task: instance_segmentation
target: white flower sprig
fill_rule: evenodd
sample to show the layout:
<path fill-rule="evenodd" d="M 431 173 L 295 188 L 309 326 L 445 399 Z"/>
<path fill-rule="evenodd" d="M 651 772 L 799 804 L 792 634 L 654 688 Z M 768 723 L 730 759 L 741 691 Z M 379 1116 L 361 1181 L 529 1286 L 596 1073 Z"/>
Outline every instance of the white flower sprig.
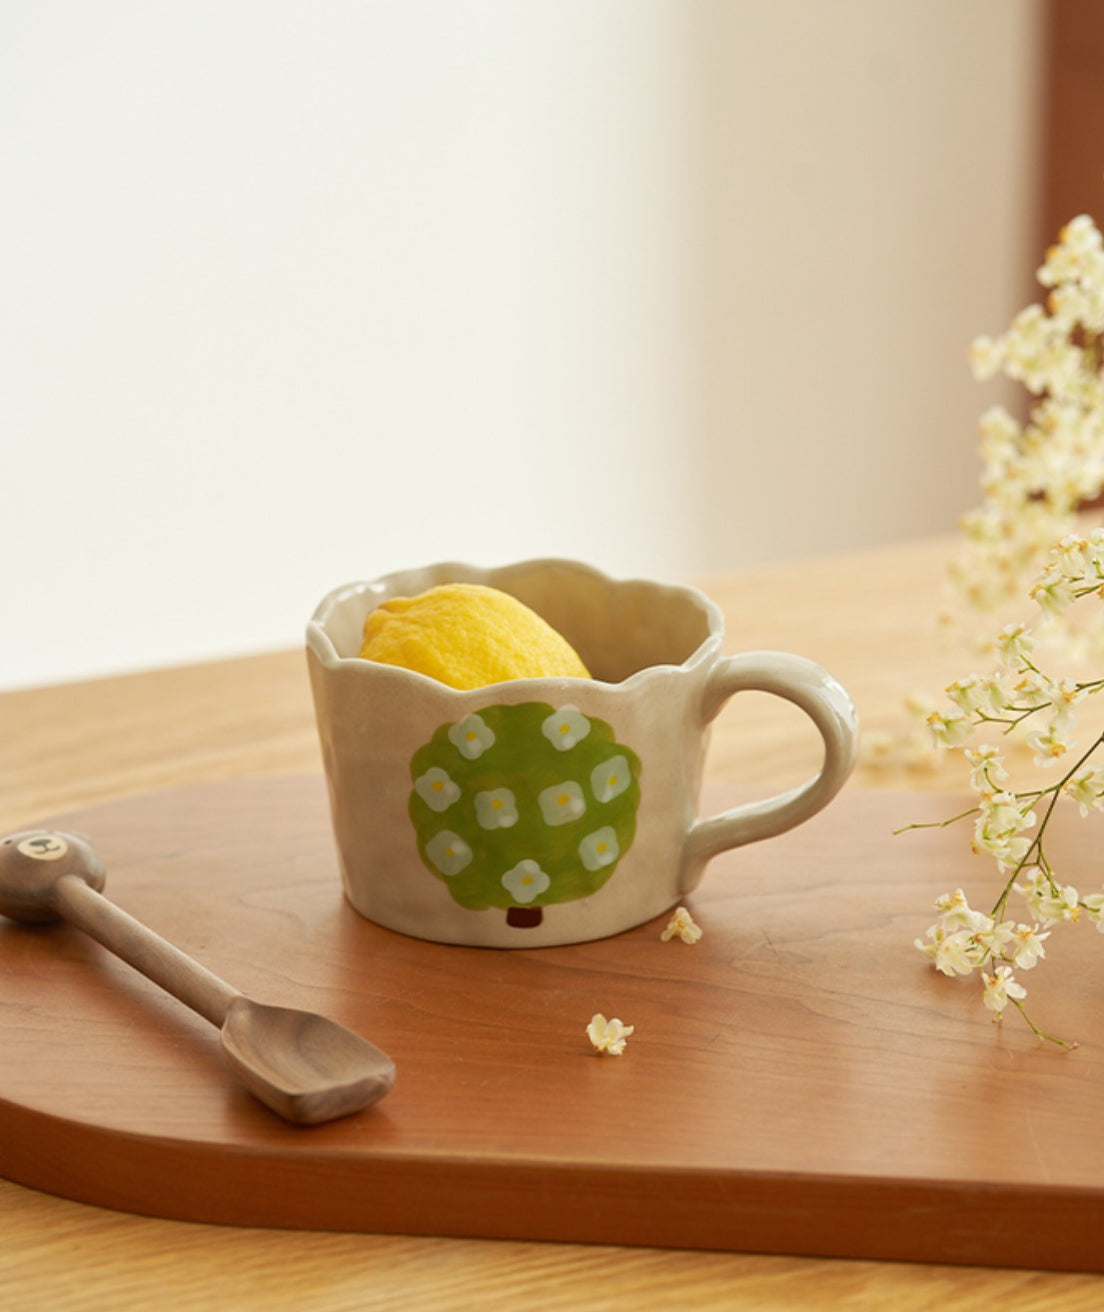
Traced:
<path fill-rule="evenodd" d="M 979 422 L 980 502 L 962 517 L 963 543 L 947 574 L 955 604 L 937 617 L 941 639 L 976 650 L 991 632 L 993 613 L 1019 601 L 1054 545 L 1083 528 L 1086 505 L 1101 504 L 1104 479 L 1104 240 L 1090 216 L 1080 215 L 1066 225 L 1036 276 L 1048 293 L 1046 305 L 1032 304 L 1017 314 L 1003 336 L 976 338 L 970 349 L 971 367 L 980 381 L 1000 373 L 1024 386 L 1034 400 L 1025 423 L 998 405 L 986 410 Z M 933 710 L 929 697 L 915 694 L 904 703 L 906 729 L 866 731 L 862 744 L 863 759 L 868 766 L 922 768 L 935 763 L 924 723 Z M 1044 611 L 1036 630 L 1040 643 L 1074 654 L 1088 652 L 1104 656 L 1104 608 L 1073 626 L 1061 620 L 1069 583 L 1059 570 L 1038 585 L 1036 599 Z M 946 727 L 954 733 L 957 716 Z"/>
<path fill-rule="evenodd" d="M 1002 337 L 979 337 L 970 348 L 974 376 L 986 380 L 999 372 L 1023 385 L 1037 399 L 1024 425 L 998 405 L 985 412 L 980 421 L 981 504 L 964 516 L 965 547 L 951 570 L 951 582 L 968 607 L 985 613 L 1021 595 L 1022 587 L 1054 544 L 1076 529 L 1080 510 L 1104 491 L 1104 374 L 1101 369 L 1104 340 L 1104 240 L 1089 215 L 1075 217 L 1062 231 L 1036 275 L 1041 285 L 1049 290 L 1046 305 L 1032 304 L 1019 313 Z"/>
<path fill-rule="evenodd" d="M 1009 1003 L 1017 1008 L 1037 1035 L 1052 1040 L 1028 1018 L 1022 1004 L 1027 992 L 1013 972 L 1031 970 L 1045 955 L 1044 943 L 1054 925 L 1086 918 L 1104 933 L 1104 890 L 1084 896 L 1059 878 L 1045 846 L 1048 827 L 1061 798 L 1077 805 L 1082 817 L 1104 809 L 1104 767 L 1092 760 L 1104 746 L 1104 732 L 1094 736 L 1086 748 L 1076 748 L 1077 709 L 1085 699 L 1104 690 L 1104 679 L 1054 678 L 1040 667 L 1033 632 L 1021 623 L 1004 627 L 992 644 L 996 668 L 987 676 L 971 675 L 946 687 L 947 703 L 928 714 L 928 728 L 938 748 L 962 750 L 970 769 L 970 786 L 977 795 L 977 805 L 939 824 L 940 828 L 973 817 L 972 848 L 994 858 L 1006 880 L 989 915 L 971 908 L 962 889 L 937 899 L 938 919 L 916 945 L 944 975 L 981 974 L 984 1003 L 999 1021 Z M 1104 600 L 1104 528 L 1086 537 L 1067 536 L 1053 549 L 1029 592 L 1043 614 L 1061 619 L 1074 604 L 1085 598 Z M 1005 755 L 990 742 L 975 743 L 978 732 L 996 729 L 1006 735 L 1022 730 L 1038 767 L 1064 766 L 1060 779 L 1046 787 L 1013 790 Z M 1023 899 L 1029 919 L 1022 921 L 1007 914 L 1013 892 Z"/>

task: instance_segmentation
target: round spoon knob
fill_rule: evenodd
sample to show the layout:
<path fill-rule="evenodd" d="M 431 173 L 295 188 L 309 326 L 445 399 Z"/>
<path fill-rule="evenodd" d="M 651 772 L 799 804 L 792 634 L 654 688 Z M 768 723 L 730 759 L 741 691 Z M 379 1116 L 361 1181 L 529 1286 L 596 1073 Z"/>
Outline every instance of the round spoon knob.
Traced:
<path fill-rule="evenodd" d="M 33 829 L 10 834 L 0 840 L 0 915 L 23 922 L 47 922 L 62 918 L 54 903 L 54 887 L 63 875 L 76 875 L 98 892 L 105 886 L 105 868 L 91 845 L 80 835 L 53 830 Z"/>

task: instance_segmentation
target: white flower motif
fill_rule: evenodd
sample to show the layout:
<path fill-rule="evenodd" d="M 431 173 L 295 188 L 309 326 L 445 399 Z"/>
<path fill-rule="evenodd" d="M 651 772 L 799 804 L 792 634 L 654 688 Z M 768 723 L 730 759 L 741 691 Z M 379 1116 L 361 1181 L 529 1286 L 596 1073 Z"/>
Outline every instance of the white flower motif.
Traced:
<path fill-rule="evenodd" d="M 1051 704 L 1051 709 L 1055 719 L 1065 725 L 1073 724 L 1072 708 L 1082 702 L 1088 694 L 1084 685 L 1071 678 L 1064 678 L 1049 682 L 1048 693 Z"/>
<path fill-rule="evenodd" d="M 1021 425 L 1002 405 L 996 405 L 989 408 L 981 415 L 978 425 L 985 450 L 991 451 L 1003 461 L 1011 453 L 1021 436 Z"/>
<path fill-rule="evenodd" d="M 970 785 L 977 792 L 982 793 L 995 791 L 999 786 L 1007 781 L 1009 776 L 1002 756 L 998 749 L 988 744 L 981 744 L 975 749 L 965 749 L 964 754 L 971 767 Z"/>
<path fill-rule="evenodd" d="M 972 372 L 979 381 L 989 379 L 997 373 L 1003 363 L 1003 348 L 988 335 L 982 335 L 977 337 L 971 345 L 969 356 Z"/>
<path fill-rule="evenodd" d="M 547 873 L 543 871 L 536 861 L 525 858 L 502 876 L 501 883 L 511 894 L 515 901 L 521 904 L 529 904 L 550 886 L 551 880 Z"/>
<path fill-rule="evenodd" d="M 1035 814 L 1012 794 L 1002 792 L 982 796 L 972 846 L 975 851 L 995 857 L 1002 868 L 1018 864 L 1026 855 L 1032 842 L 1020 832 L 1032 828 L 1036 822 Z"/>
<path fill-rule="evenodd" d="M 1061 886 L 1038 866 L 1030 866 L 1021 871 L 1026 883 L 1014 885 L 1025 899 L 1029 909 L 1036 920 L 1047 926 L 1060 921 L 1077 921 L 1081 911 L 1077 889 L 1071 885 Z"/>
<path fill-rule="evenodd" d="M 991 920 L 989 926 L 979 931 L 976 936 L 979 942 L 990 954 L 994 958 L 1007 958 L 1006 948 L 1016 939 L 1016 928 L 1010 920 L 997 923 Z"/>
<path fill-rule="evenodd" d="M 1036 670 L 1027 669 L 1015 685 L 1012 702 L 1024 708 L 1042 708 L 1052 703 L 1052 692 L 1050 682 L 1045 676 Z"/>
<path fill-rule="evenodd" d="M 442 830 L 426 843 L 426 854 L 440 873 L 446 876 L 454 876 L 464 869 L 473 859 L 472 850 L 465 841 L 452 831 Z"/>
<path fill-rule="evenodd" d="M 1044 570 L 1030 590 L 1029 594 L 1045 613 L 1056 616 L 1062 615 L 1074 600 L 1074 591 L 1069 579 L 1063 575 L 1059 566 L 1053 565 Z"/>
<path fill-rule="evenodd" d="M 954 705 L 967 714 L 971 714 L 983 707 L 989 700 L 986 683 L 976 674 L 955 681 L 946 687 L 945 692 Z"/>
<path fill-rule="evenodd" d="M 506 787 L 478 792 L 475 796 L 474 801 L 478 822 L 482 828 L 490 830 L 510 828 L 518 821 L 518 815 L 514 793 Z"/>
<path fill-rule="evenodd" d="M 1089 564 L 1090 545 L 1088 540 L 1075 534 L 1070 534 L 1063 538 L 1054 549 L 1051 562 L 1061 576 L 1074 583 L 1082 581 Z"/>
<path fill-rule="evenodd" d="M 1086 911 L 1089 919 L 1096 927 L 1099 932 L 1104 933 L 1104 891 L 1089 895 L 1082 899 L 1082 904 Z"/>
<path fill-rule="evenodd" d="M 993 924 L 991 918 L 983 913 L 975 910 L 969 906 L 965 893 L 960 887 L 952 894 L 945 894 L 936 899 L 935 906 L 940 913 L 940 925 L 946 930 L 969 929 L 972 933 L 987 929 Z"/>
<path fill-rule="evenodd" d="M 584 866 L 591 871 L 596 871 L 616 861 L 620 854 L 619 846 L 615 830 L 610 826 L 606 826 L 588 835 L 580 842 L 578 850 Z"/>
<path fill-rule="evenodd" d="M 1086 279 L 1086 265 L 1091 269 L 1094 257 L 1099 255 L 1101 244 L 1101 235 L 1089 215 L 1078 215 L 1061 230 L 1058 243 L 1047 251 L 1044 266 L 1037 271 L 1037 278 L 1042 285 L 1052 287 L 1067 282 L 1078 282 Z"/>
<path fill-rule="evenodd" d="M 1029 734 L 1026 741 L 1033 751 L 1035 764 L 1041 766 L 1051 765 L 1069 750 L 1070 744 L 1064 732 L 1064 726 L 1057 718 L 1043 729 Z"/>
<path fill-rule="evenodd" d="M 607 803 L 625 792 L 632 782 L 632 773 L 628 760 L 622 753 L 600 764 L 591 771 L 590 777 L 591 791 L 599 802 Z"/>
<path fill-rule="evenodd" d="M 953 894 L 945 894 L 936 900 L 936 909 L 941 913 L 939 921 L 928 928 L 926 941 L 915 939 L 915 946 L 929 958 L 938 970 L 947 975 L 966 975 L 984 966 L 989 959 L 1014 959 L 1005 952 L 1009 945 L 1017 941 L 1017 929 L 1010 920 L 998 923 L 990 916 L 971 908 L 962 890 L 957 888 Z M 1020 939 L 1026 959 L 1037 945 L 1030 941 L 1030 933 Z"/>
<path fill-rule="evenodd" d="M 1043 941 L 1049 937 L 1050 931 L 1039 932 L 1037 925 L 1016 924 L 1009 948 L 1002 954 L 1020 969 L 1027 970 L 1033 968 L 1045 955 Z"/>
<path fill-rule="evenodd" d="M 676 937 L 688 944 L 693 944 L 699 941 L 703 932 L 693 919 L 687 907 L 681 906 L 676 909 L 665 928 L 660 935 L 662 941 L 670 941 Z"/>
<path fill-rule="evenodd" d="M 538 801 L 544 821 L 551 826 L 557 826 L 569 823 L 579 818 L 586 811 L 586 803 L 581 786 L 576 781 L 566 781 L 543 789 L 538 796 Z"/>
<path fill-rule="evenodd" d="M 478 714 L 472 713 L 456 724 L 450 726 L 448 730 L 448 738 L 466 760 L 476 760 L 495 743 L 495 734 Z"/>
<path fill-rule="evenodd" d="M 946 976 L 968 975 L 981 966 L 988 957 L 988 949 L 979 939 L 977 934 L 966 928 L 949 931 L 939 923 L 928 928 L 927 941 L 915 940 L 915 946 L 929 958 L 937 969 Z"/>
<path fill-rule="evenodd" d="M 443 812 L 457 800 L 461 791 L 459 787 L 444 770 L 438 767 L 432 767 L 415 781 L 414 788 L 426 804 L 435 812 Z"/>
<path fill-rule="evenodd" d="M 1011 967 L 1005 965 L 997 967 L 994 974 L 982 973 L 984 989 L 983 996 L 984 1005 L 996 1014 L 995 1018 L 999 1018 L 1010 1000 L 1022 1000 L 1026 995 L 1026 989 L 1014 980 Z"/>
<path fill-rule="evenodd" d="M 960 708 L 952 706 L 944 710 L 937 710 L 929 714 L 926 721 L 933 740 L 936 745 L 946 747 L 961 746 L 969 740 L 972 732 L 972 721 Z"/>
<path fill-rule="evenodd" d="M 628 1037 L 634 1033 L 634 1026 L 627 1026 L 618 1018 L 607 1019 L 602 1013 L 595 1013 L 586 1029 L 586 1033 L 592 1044 L 599 1053 L 606 1053 L 617 1056 L 621 1055 L 624 1051 Z"/>
<path fill-rule="evenodd" d="M 1029 658 L 1034 648 L 1034 640 L 1032 634 L 1022 623 L 1005 625 L 996 638 L 994 644 L 999 659 L 1004 667 L 1021 668 Z"/>
<path fill-rule="evenodd" d="M 566 705 L 545 719 L 541 727 L 543 734 L 556 749 L 562 751 L 569 751 L 590 732 L 591 725 L 589 719 L 572 705 Z"/>

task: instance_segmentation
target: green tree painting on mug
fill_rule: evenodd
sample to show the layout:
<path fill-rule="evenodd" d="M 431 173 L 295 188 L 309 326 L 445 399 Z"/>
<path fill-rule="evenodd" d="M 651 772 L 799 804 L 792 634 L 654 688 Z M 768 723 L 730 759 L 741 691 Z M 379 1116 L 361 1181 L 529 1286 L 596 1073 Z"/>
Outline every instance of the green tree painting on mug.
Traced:
<path fill-rule="evenodd" d="M 484 707 L 454 723 L 442 724 L 412 758 L 409 809 L 421 857 L 429 872 L 443 881 L 456 903 L 470 910 L 504 909 L 508 923 L 521 929 L 541 924 L 544 907 L 589 896 L 605 884 L 634 840 L 640 793 L 640 758 L 618 740 L 611 725 L 574 707 L 532 702 Z"/>

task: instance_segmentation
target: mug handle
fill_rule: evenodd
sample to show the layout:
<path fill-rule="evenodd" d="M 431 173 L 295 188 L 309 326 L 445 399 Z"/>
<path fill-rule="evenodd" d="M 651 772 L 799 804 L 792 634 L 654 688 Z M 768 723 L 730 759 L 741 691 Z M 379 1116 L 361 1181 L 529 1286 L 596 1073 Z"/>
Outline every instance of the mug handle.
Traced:
<path fill-rule="evenodd" d="M 706 863 L 715 855 L 734 847 L 768 838 L 794 827 L 816 814 L 836 795 L 852 771 L 857 748 L 858 724 L 855 708 L 844 688 L 824 669 L 808 659 L 788 653 L 766 651 L 721 658 L 707 680 L 702 699 L 702 723 L 707 726 L 737 691 L 763 691 L 793 702 L 813 720 L 824 742 L 824 761 L 819 772 L 802 785 L 768 799 L 748 803 L 693 823 L 684 843 L 680 891 L 689 892 L 700 882 Z"/>

